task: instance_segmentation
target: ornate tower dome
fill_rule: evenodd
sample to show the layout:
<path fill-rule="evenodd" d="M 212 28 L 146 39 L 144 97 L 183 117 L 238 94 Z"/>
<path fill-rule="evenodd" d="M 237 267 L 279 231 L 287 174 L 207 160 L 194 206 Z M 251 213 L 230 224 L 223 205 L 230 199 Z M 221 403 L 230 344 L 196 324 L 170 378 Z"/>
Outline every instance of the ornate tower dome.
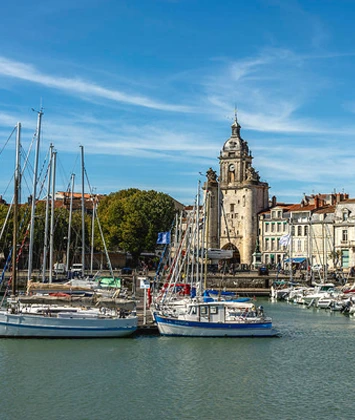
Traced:
<path fill-rule="evenodd" d="M 220 156 L 222 158 L 231 156 L 231 153 L 236 153 L 240 156 L 249 156 L 249 150 L 247 142 L 243 140 L 240 134 L 241 127 L 237 120 L 237 116 L 235 113 L 235 120 L 231 126 L 232 132 L 232 136 L 225 142 L 221 151 Z"/>
<path fill-rule="evenodd" d="M 220 179 L 221 185 L 225 186 L 234 187 L 242 183 L 252 181 L 259 181 L 258 175 L 252 167 L 252 160 L 253 158 L 247 142 L 242 139 L 240 132 L 241 127 L 237 119 L 237 113 L 235 113 L 235 118 L 233 124 L 231 125 L 232 133 L 231 137 L 225 142 L 220 153 Z"/>

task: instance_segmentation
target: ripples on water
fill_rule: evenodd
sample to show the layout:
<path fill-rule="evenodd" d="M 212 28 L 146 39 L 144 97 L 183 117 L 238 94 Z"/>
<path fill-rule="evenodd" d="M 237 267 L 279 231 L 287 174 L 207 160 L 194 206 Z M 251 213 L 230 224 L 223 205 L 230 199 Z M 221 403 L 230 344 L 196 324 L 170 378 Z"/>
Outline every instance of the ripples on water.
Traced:
<path fill-rule="evenodd" d="M 282 338 L 236 339 L 145 337 L 130 339 L 78 340 L 0 340 L 0 372 L 2 380 L 0 419 L 135 419 L 291 419 L 348 419 L 354 417 L 352 403 L 354 368 L 353 360 L 355 321 L 340 314 L 293 305 L 263 301 L 266 313 L 274 318 L 274 325 L 282 334 Z"/>

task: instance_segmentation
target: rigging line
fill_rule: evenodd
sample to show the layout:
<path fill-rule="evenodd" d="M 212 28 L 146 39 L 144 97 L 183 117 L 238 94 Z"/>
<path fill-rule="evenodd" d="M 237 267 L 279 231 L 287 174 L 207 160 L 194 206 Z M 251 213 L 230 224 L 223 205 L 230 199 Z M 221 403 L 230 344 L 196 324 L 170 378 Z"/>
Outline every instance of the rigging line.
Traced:
<path fill-rule="evenodd" d="M 1 240 L 3 235 L 5 226 L 7 223 L 9 218 L 13 203 L 13 198 L 12 196 L 11 202 L 9 206 L 6 218 L 1 231 L 0 234 L 0 240 Z M 28 160 L 28 154 L 25 161 L 25 162 L 22 168 L 21 177 L 22 180 L 24 176 L 24 175 Z M 14 176 L 15 175 L 13 175 L 10 180 L 8 186 L 7 184 L 6 191 L 8 190 L 10 184 L 12 183 Z M 28 186 L 26 179 L 24 177 L 27 188 L 29 189 Z M 22 148 L 21 146 L 21 150 L 25 150 Z"/>
<path fill-rule="evenodd" d="M 60 173 L 60 176 L 57 178 L 60 178 L 61 182 L 61 185 L 66 185 L 67 179 L 67 172 L 59 156 L 57 156 L 57 174 Z M 63 190 L 66 191 L 67 191 L 70 189 L 70 185 L 71 181 L 69 179 L 67 190 Z"/>
<path fill-rule="evenodd" d="M 87 168 L 84 168 L 85 174 L 89 189 L 91 195 L 93 195 L 92 189 L 88 176 L 86 169 Z"/>
<path fill-rule="evenodd" d="M 114 278 L 114 275 L 111 262 L 109 256 L 107 247 L 100 221 L 99 217 L 97 212 L 95 212 L 96 220 L 99 230 L 102 242 L 106 256 L 107 262 L 112 278 Z M 95 207 L 93 190 L 90 184 L 89 178 L 85 166 L 84 168 L 85 176 L 89 187 L 89 191 L 92 198 L 93 208 L 93 212 L 95 211 Z"/>
<path fill-rule="evenodd" d="M 24 176 L 26 168 L 27 170 L 27 165 L 29 162 L 29 158 L 30 154 L 34 141 L 34 137 L 33 135 L 31 143 L 27 152 L 27 154 L 25 153 L 25 149 L 21 146 L 20 150 L 21 156 L 25 156 L 24 162 L 22 167 L 21 178 L 21 180 Z M 27 183 L 25 179 L 25 182 L 28 189 L 29 190 L 28 184 Z M 13 180 L 13 177 L 12 178 Z"/>
<path fill-rule="evenodd" d="M 44 184 L 47 174 L 48 174 L 47 163 L 49 155 L 49 152 L 47 153 L 41 168 L 37 179 L 37 183 L 39 183 L 44 171 L 46 171 L 45 174 L 46 174 L 42 182 L 42 185 L 40 190 L 35 198 L 37 200 L 39 200 L 39 198 L 44 188 L 43 184 Z M 26 178 L 24 178 L 27 189 L 30 190 L 29 186 L 26 180 Z M 30 175 L 32 175 L 30 171 L 28 171 Z M 31 169 L 33 170 L 33 168 L 31 165 Z"/>
<path fill-rule="evenodd" d="M 3 193 L 3 197 L 6 196 L 7 192 L 9 188 L 13 183 L 12 180 L 13 182 L 13 176 L 14 178 L 13 174 L 7 185 Z"/>
<path fill-rule="evenodd" d="M 74 173 L 75 173 L 74 170 L 77 165 L 78 160 L 80 155 L 78 154 L 73 165 L 73 167 L 71 171 L 69 172 Z"/>
<path fill-rule="evenodd" d="M 3 191 L 3 196 L 5 196 L 6 195 L 9 188 L 12 183 L 13 179 L 13 174 L 11 178 L 9 181 L 9 182 L 6 187 L 4 193 Z M 17 127 L 16 125 L 12 132 L 4 146 L 0 152 L 0 156 L 1 154 L 6 146 L 6 145 L 16 129 L 17 129 Z M 21 177 L 23 174 L 22 172 Z M 21 148 L 22 150 L 22 145 Z M 21 153 L 21 150 L 20 151 Z"/>
<path fill-rule="evenodd" d="M 17 129 L 17 126 L 15 126 L 12 131 L 10 135 L 6 141 L 3 147 L 0 151 L 0 155 L 1 155 L 5 148 L 7 144 L 11 138 L 13 134 Z"/>

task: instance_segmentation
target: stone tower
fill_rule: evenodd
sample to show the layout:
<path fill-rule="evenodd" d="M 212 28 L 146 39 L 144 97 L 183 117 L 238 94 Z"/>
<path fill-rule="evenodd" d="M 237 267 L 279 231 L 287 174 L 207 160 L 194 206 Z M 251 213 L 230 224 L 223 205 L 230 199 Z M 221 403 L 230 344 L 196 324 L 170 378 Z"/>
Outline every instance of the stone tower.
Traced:
<path fill-rule="evenodd" d="M 240 131 L 241 127 L 237 120 L 237 115 L 235 115 L 235 119 L 232 125 L 232 135 L 224 144 L 219 156 L 220 166 L 219 186 L 223 203 L 220 224 L 220 248 L 225 248 L 234 249 L 235 262 L 251 265 L 252 261 L 252 255 L 255 250 L 258 233 L 258 213 L 268 208 L 269 204 L 268 192 L 269 188 L 268 184 L 260 181 L 260 177 L 257 171 L 253 168 L 252 163 L 253 158 L 246 141 L 241 138 Z"/>
<path fill-rule="evenodd" d="M 208 208 L 209 209 L 207 217 L 207 230 L 208 234 L 207 247 L 210 248 L 219 248 L 220 238 L 220 224 L 218 221 L 220 217 L 219 203 L 218 196 L 219 189 L 216 172 L 210 167 L 206 174 L 207 180 L 203 187 L 205 191 Z"/>

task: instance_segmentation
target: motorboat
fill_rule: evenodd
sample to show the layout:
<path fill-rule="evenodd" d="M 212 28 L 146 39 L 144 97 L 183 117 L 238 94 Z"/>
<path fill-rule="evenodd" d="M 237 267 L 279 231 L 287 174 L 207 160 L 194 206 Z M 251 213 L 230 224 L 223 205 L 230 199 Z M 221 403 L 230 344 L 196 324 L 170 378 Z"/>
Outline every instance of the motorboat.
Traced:
<path fill-rule="evenodd" d="M 176 313 L 168 307 L 164 310 L 154 312 L 154 318 L 158 326 L 160 334 L 170 336 L 212 337 L 271 337 L 280 335 L 272 326 L 272 319 L 265 316 L 262 307 L 256 308 L 253 303 L 224 301 L 201 302 L 196 299 L 186 305 L 186 311 Z"/>

